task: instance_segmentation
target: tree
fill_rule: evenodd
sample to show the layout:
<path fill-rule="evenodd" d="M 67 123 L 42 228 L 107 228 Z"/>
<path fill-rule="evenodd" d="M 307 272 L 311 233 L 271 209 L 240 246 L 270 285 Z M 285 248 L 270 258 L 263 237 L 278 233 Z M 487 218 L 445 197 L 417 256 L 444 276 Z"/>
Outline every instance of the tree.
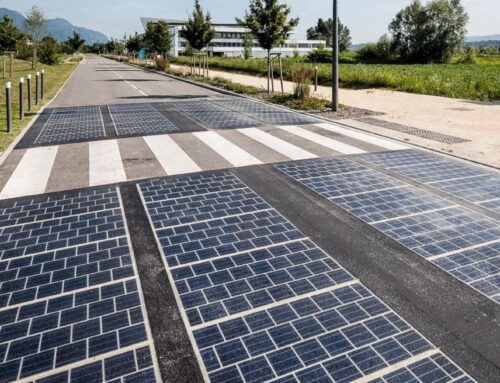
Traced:
<path fill-rule="evenodd" d="M 278 0 L 250 0 L 249 10 L 245 14 L 244 19 L 236 18 L 236 22 L 240 25 L 250 30 L 253 35 L 258 41 L 261 47 L 267 51 L 268 65 L 268 94 L 270 91 L 270 73 L 271 67 L 270 54 L 272 49 L 283 43 L 285 39 L 294 28 L 298 26 L 299 22 L 299 18 L 288 19 L 291 10 L 289 6 L 285 4 L 280 4 Z"/>
<path fill-rule="evenodd" d="M 13 21 L 10 17 L 5 15 L 0 23 L 0 50 L 5 52 L 10 51 L 15 51 L 18 41 L 22 39 L 24 35 L 21 31 L 14 26 Z"/>
<path fill-rule="evenodd" d="M 333 37 L 333 19 L 324 20 L 320 18 L 316 26 L 308 29 L 307 32 L 307 38 L 311 40 L 326 40 L 326 47 L 332 47 Z M 352 45 L 352 41 L 349 28 L 341 23 L 339 18 L 338 24 L 338 28 L 339 50 L 342 52 L 348 51 Z"/>
<path fill-rule="evenodd" d="M 114 53 L 116 48 L 116 43 L 114 39 L 112 37 L 104 46 L 105 51 L 108 53 Z"/>
<path fill-rule="evenodd" d="M 68 44 L 71 48 L 73 52 L 74 53 L 78 52 L 83 45 L 85 44 L 85 40 L 81 38 L 81 36 L 78 32 L 74 31 L 73 30 L 73 35 L 70 37 L 68 37 L 67 42 Z"/>
<path fill-rule="evenodd" d="M 136 53 L 140 51 L 142 47 L 142 38 L 138 35 L 137 31 L 133 36 L 129 36 L 129 37 L 126 42 L 126 47 L 129 52 Z"/>
<path fill-rule="evenodd" d="M 465 41 L 468 18 L 464 8 L 459 0 L 432 0 L 424 5 L 418 0 L 414 0 L 412 4 L 400 11 L 390 24 L 389 29 L 392 35 L 392 51 L 405 61 L 421 63 L 445 63 L 450 62 L 453 56 L 462 49 Z"/>
<path fill-rule="evenodd" d="M 180 33 L 182 38 L 186 39 L 190 46 L 195 50 L 199 51 L 208 46 L 215 36 L 215 30 L 212 25 L 212 20 L 209 12 L 204 13 L 203 9 L 200 4 L 199 0 L 195 0 L 194 9 L 191 16 L 188 19 L 184 29 Z"/>
<path fill-rule="evenodd" d="M 59 50 L 59 46 L 57 41 L 53 38 L 49 36 L 45 36 L 40 43 L 39 48 L 39 61 L 44 64 L 49 65 L 53 65 L 58 64 L 57 54 Z"/>
<path fill-rule="evenodd" d="M 254 42 L 254 39 L 252 33 L 248 32 L 244 34 L 243 41 L 242 41 L 244 57 L 245 59 L 249 59 L 252 55 L 252 51 Z"/>
<path fill-rule="evenodd" d="M 32 69 L 36 69 L 38 48 L 40 43 L 46 32 L 46 24 L 47 20 L 42 10 L 36 6 L 33 6 L 30 11 L 27 12 L 24 23 L 26 32 L 30 39 L 33 47 Z"/>
<path fill-rule="evenodd" d="M 157 53 L 166 54 L 171 50 L 172 46 L 172 38 L 169 27 L 168 23 L 162 20 L 156 22 L 149 22 L 147 26 L 143 41 L 146 49 L 151 53 Z"/>

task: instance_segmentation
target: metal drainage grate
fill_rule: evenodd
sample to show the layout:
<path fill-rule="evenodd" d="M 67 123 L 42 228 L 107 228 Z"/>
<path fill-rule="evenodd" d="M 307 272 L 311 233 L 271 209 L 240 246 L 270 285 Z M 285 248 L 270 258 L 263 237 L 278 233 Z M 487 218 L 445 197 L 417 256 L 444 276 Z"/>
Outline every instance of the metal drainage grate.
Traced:
<path fill-rule="evenodd" d="M 439 142 L 447 144 L 457 144 L 461 143 L 470 142 L 470 140 L 458 137 L 448 135 L 427 130 L 421 129 L 387 121 L 371 117 L 357 118 L 356 121 L 357 121 L 387 129 L 388 129 L 416 136 L 430 140 Z"/>

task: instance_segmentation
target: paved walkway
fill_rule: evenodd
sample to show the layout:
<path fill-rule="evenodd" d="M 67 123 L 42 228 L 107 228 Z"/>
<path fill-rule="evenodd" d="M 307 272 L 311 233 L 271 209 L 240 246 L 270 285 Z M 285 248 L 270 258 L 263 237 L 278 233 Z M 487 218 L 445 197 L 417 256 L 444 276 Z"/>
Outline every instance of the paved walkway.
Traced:
<path fill-rule="evenodd" d="M 407 93 L 377 89 L 358 90 L 340 89 L 340 102 L 346 105 L 384 113 L 385 115 L 376 117 L 377 120 L 392 122 L 403 126 L 394 126 L 390 129 L 364 122 L 349 120 L 341 121 L 351 126 L 386 136 L 412 143 L 435 150 L 448 153 L 496 167 L 500 167 L 500 125 L 497 120 L 500 115 L 500 102 L 489 103 Z M 266 87 L 266 79 L 254 76 L 211 70 L 210 77 L 221 77 L 241 84 Z M 426 134 L 421 132 L 416 133 L 422 136 L 405 133 L 410 127 L 463 139 L 467 142 L 449 144 L 434 140 L 425 138 Z M 331 91 L 329 87 L 320 86 L 316 95 L 331 100 Z M 293 82 L 284 81 L 285 92 L 292 92 Z M 279 80 L 275 84 L 279 88 Z M 173 68 L 182 68 L 174 65 Z"/>

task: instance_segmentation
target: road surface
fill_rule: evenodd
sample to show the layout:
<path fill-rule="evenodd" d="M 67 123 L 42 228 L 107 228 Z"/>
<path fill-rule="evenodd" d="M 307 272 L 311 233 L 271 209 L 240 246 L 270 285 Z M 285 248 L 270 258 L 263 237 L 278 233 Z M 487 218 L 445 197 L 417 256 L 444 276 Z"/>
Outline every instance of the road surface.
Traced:
<path fill-rule="evenodd" d="M 51 105 L 37 119 L 0 167 L 0 367 L 2 381 L 53 381 L 196 382 L 254 382 L 258 381 L 317 382 L 469 381 L 496 382 L 500 373 L 500 263 L 500 174 L 301 114 L 209 89 L 99 57 L 89 55 Z"/>

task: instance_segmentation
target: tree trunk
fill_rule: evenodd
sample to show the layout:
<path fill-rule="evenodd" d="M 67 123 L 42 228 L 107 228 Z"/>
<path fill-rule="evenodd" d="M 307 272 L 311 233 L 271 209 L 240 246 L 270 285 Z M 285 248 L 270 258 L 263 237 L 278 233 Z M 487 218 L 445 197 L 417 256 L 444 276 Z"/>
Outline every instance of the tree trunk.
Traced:
<path fill-rule="evenodd" d="M 37 47 L 34 43 L 33 48 L 33 54 L 32 69 L 35 70 L 37 66 Z"/>
<path fill-rule="evenodd" d="M 269 94 L 271 93 L 270 86 L 271 67 L 270 56 L 270 50 L 268 50 L 267 61 L 267 93 Z"/>

